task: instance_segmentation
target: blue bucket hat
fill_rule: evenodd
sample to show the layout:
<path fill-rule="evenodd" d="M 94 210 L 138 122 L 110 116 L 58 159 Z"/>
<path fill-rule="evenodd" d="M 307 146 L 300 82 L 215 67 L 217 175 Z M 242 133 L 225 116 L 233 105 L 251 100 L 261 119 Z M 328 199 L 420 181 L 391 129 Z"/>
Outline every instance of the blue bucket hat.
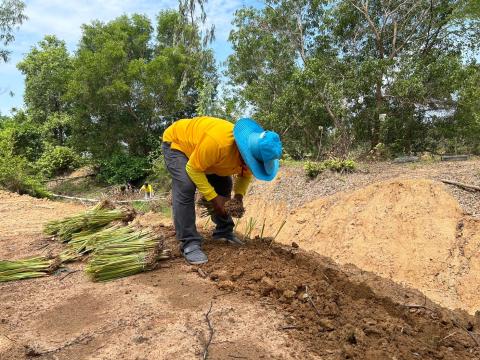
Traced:
<path fill-rule="evenodd" d="M 233 130 L 234 138 L 240 153 L 246 164 L 256 178 L 265 181 L 271 181 L 277 174 L 279 167 L 279 160 L 282 154 L 282 144 L 279 135 L 272 131 L 265 131 L 260 125 L 250 118 L 242 118 L 237 121 Z"/>

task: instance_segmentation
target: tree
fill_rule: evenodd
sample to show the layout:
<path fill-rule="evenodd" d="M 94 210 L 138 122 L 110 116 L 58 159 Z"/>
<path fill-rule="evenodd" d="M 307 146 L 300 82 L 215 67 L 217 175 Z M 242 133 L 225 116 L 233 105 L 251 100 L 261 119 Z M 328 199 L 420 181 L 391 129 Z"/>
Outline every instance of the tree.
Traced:
<path fill-rule="evenodd" d="M 162 49 L 166 47 L 179 47 L 183 49 L 188 57 L 192 60 L 193 67 L 188 67 L 184 69 L 182 80 L 182 85 L 194 82 L 194 86 L 197 90 L 195 94 L 196 108 L 201 109 L 201 113 L 204 114 L 204 107 L 205 103 L 213 103 L 217 101 L 217 94 L 218 80 L 216 72 L 213 52 L 207 48 L 207 45 L 213 41 L 215 37 L 215 29 L 214 24 L 204 32 L 199 29 L 205 26 L 206 20 L 206 14 L 203 6 L 208 2 L 205 0 L 179 0 L 179 11 L 171 10 L 162 11 L 157 18 L 157 49 Z M 201 80 L 201 84 L 195 77 L 200 73 L 204 75 Z M 183 96 L 186 96 L 185 91 Z"/>
<path fill-rule="evenodd" d="M 73 71 L 72 61 L 66 48 L 65 42 L 61 41 L 54 36 L 46 36 L 38 45 L 33 47 L 23 60 L 17 64 L 17 68 L 25 75 L 25 90 L 24 101 L 34 121 L 40 124 L 45 123 L 50 115 L 67 111 L 68 104 L 65 100 L 65 96 L 72 69 Z"/>
<path fill-rule="evenodd" d="M 476 154 L 480 154 L 480 124 L 480 64 L 475 64 L 469 66 L 466 70 L 467 74 L 466 78 L 463 82 L 458 92 L 458 100 L 455 113 L 451 122 L 447 125 L 450 131 L 450 136 L 443 136 L 452 138 L 454 147 L 453 151 L 457 150 L 457 147 L 464 147 L 459 150 L 470 151 Z"/>
<path fill-rule="evenodd" d="M 364 118 L 368 125 L 372 147 L 380 141 L 380 125 L 379 114 L 388 112 L 392 106 L 392 102 L 407 101 L 436 108 L 451 106 L 453 89 L 450 82 L 442 82 L 445 87 L 433 86 L 431 80 L 441 81 L 443 73 L 450 74 L 456 70 L 466 49 L 478 49 L 478 41 L 480 37 L 479 18 L 465 11 L 472 1 L 460 0 L 395 0 L 389 1 L 341 0 L 331 12 L 329 18 L 332 25 L 333 37 L 344 57 L 360 70 L 365 85 L 362 97 L 373 105 Z M 400 99 L 399 93 L 394 91 L 398 81 L 403 82 L 402 87 L 411 90 L 415 89 L 415 94 L 408 99 Z M 431 66 L 437 74 L 428 73 Z"/>
<path fill-rule="evenodd" d="M 342 87 L 351 70 L 340 62 L 329 41 L 323 38 L 321 25 L 326 13 L 308 1 L 289 1 L 275 2 L 271 1 L 263 10 L 249 8 L 238 11 L 234 21 L 236 28 L 229 36 L 235 53 L 228 59 L 228 72 L 234 84 L 240 86 L 243 97 L 252 104 L 256 117 L 267 127 L 274 129 L 284 137 L 286 149 L 289 154 L 298 157 L 311 153 L 318 157 L 329 143 L 340 145 L 333 148 L 344 154 L 349 150 L 349 129 L 344 97 L 349 86 Z"/>
<path fill-rule="evenodd" d="M 157 19 L 158 23 L 157 44 L 152 43 L 153 29 L 147 17 L 141 15 L 123 16 L 105 24 L 98 22 L 83 26 L 83 34 L 73 64 L 74 69 L 68 88 L 68 98 L 71 102 L 74 119 L 75 143 L 78 148 L 91 154 L 98 159 L 108 159 L 114 154 L 128 154 L 132 156 L 145 156 L 157 142 L 164 128 L 174 120 L 194 114 L 199 90 L 207 79 L 217 78 L 211 51 L 202 48 L 188 51 L 184 43 L 176 44 L 171 27 L 177 25 L 178 13 L 170 12 L 161 12 Z"/>
<path fill-rule="evenodd" d="M 46 141 L 55 145 L 65 145 L 68 137 L 71 133 L 71 126 L 70 105 L 66 98 L 66 94 L 73 69 L 73 63 L 64 42 L 53 36 L 48 35 L 35 46 L 30 51 L 22 61 L 18 63 L 17 68 L 25 75 L 25 90 L 24 99 L 29 120 L 33 122 L 33 126 L 39 127 L 42 131 Z"/>
<path fill-rule="evenodd" d="M 467 76 L 465 66 L 478 51 L 480 35 L 480 20 L 477 2 L 472 0 L 337 0 L 333 1 L 303 0 L 266 1 L 265 9 L 246 8 L 237 12 L 234 21 L 235 28 L 230 35 L 234 51 L 228 62 L 230 76 L 234 84 L 240 87 L 242 96 L 250 102 L 257 118 L 287 136 L 287 151 L 296 156 L 312 153 L 319 155 L 330 148 L 330 153 L 345 154 L 351 142 L 368 142 L 372 148 L 380 142 L 386 142 L 402 153 L 428 149 L 427 136 L 438 123 L 432 119 L 446 120 L 454 112 L 458 99 L 456 95 Z"/>
<path fill-rule="evenodd" d="M 9 45 L 15 38 L 13 33 L 17 25 L 21 25 L 27 18 L 24 14 L 25 7 L 25 3 L 23 1 L 15 0 L 2 0 L 0 3 L 0 44 L 5 47 Z M 0 47 L 0 58 L 3 62 L 7 62 L 9 58 L 11 52 L 5 48 Z"/>

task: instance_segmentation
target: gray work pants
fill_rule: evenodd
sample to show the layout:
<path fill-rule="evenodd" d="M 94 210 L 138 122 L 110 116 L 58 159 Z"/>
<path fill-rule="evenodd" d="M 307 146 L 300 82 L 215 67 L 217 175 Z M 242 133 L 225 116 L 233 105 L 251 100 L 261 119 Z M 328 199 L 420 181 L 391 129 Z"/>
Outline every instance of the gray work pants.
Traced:
<path fill-rule="evenodd" d="M 163 142 L 162 147 L 165 163 L 168 170 L 172 178 L 172 190 L 173 216 L 177 239 L 181 242 L 182 249 L 191 244 L 195 243 L 200 244 L 202 239 L 196 228 L 195 203 L 195 195 L 196 187 L 186 172 L 186 163 L 189 161 L 185 154 L 180 151 L 171 148 L 169 143 Z M 233 238 L 233 233 L 234 223 L 231 217 L 222 217 L 215 215 L 211 217 L 217 228 L 213 232 L 213 238 Z M 230 176 L 220 176 L 212 174 L 207 176 L 208 181 L 219 195 L 230 198 L 232 189 L 232 180 Z"/>

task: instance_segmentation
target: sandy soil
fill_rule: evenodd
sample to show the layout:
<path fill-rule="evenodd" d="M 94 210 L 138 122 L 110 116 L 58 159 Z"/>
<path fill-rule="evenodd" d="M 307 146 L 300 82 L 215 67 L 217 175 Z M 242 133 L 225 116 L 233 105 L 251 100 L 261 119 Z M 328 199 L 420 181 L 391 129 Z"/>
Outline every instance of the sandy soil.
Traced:
<path fill-rule="evenodd" d="M 37 199 L 26 195 L 22 196 L 6 192 L 0 190 L 0 259 L 14 259 L 47 253 L 56 244 L 48 244 L 42 234 L 42 225 L 49 220 L 58 219 L 76 213 L 87 208 L 80 204 L 62 203 L 58 203 L 43 199 Z"/>
<path fill-rule="evenodd" d="M 403 176 L 362 187 L 366 175 L 334 175 L 326 182 L 330 196 L 320 196 L 308 187 L 297 187 L 287 179 L 289 174 L 296 173 L 296 169 L 286 168 L 277 183 L 257 183 L 252 195 L 247 201 L 247 213 L 238 228 L 243 233 L 247 222 L 251 219 L 256 222 L 253 235 L 259 235 L 265 221 L 264 235 L 273 236 L 285 221 L 277 240 L 285 244 L 295 242 L 303 248 L 329 257 L 342 264 L 351 263 L 361 268 L 422 291 L 435 301 L 450 308 L 462 308 L 473 314 L 480 309 L 480 283 L 480 223 L 479 218 L 468 214 L 458 201 L 471 204 L 470 208 L 479 206 L 472 198 L 480 195 L 449 187 L 440 182 L 421 178 L 425 176 L 432 178 L 447 176 L 445 168 L 424 167 L 413 170 L 403 165 Z M 468 164 L 457 162 L 449 172 L 455 180 L 472 183 L 477 177 L 478 161 Z M 300 199 L 310 194 L 311 200 L 302 205 L 292 202 L 290 198 L 296 191 Z M 282 192 L 287 199 L 271 202 L 271 198 L 277 199 Z M 317 180 L 313 189 L 321 185 L 321 180 Z M 349 191 L 334 191 L 347 186 Z M 381 178 L 387 176 L 383 172 L 376 175 Z M 372 180 L 377 178 L 370 172 Z"/>
<path fill-rule="evenodd" d="M 253 240 L 246 247 L 236 248 L 211 241 L 205 243 L 211 261 L 200 268 L 187 266 L 179 257 L 164 263 L 157 270 L 107 283 L 91 283 L 81 270 L 85 265 L 79 262 L 68 265 L 68 270 L 77 272 L 62 272 L 50 277 L 0 284 L 0 358 L 9 360 L 35 357 L 43 359 L 201 359 L 210 332 L 204 315 L 212 305 L 210 317 L 214 333 L 209 355 L 209 359 L 469 359 L 480 359 L 479 337 L 480 319 L 459 311 L 454 312 L 437 305 L 415 289 L 401 286 L 352 266 L 341 266 L 315 253 L 307 253 L 295 247 L 272 245 L 267 241 Z M 0 193 L 0 203 L 7 204 L 0 228 L 1 258 L 17 258 L 45 251 L 59 252 L 63 246 L 41 236 L 41 227 L 47 220 L 83 210 L 83 206 L 38 200 Z M 160 217 L 151 214 L 137 220 L 152 225 L 166 237 L 168 244 L 174 244 L 172 227 L 163 224 Z"/>
<path fill-rule="evenodd" d="M 201 358 L 208 330 L 204 316 L 212 302 L 213 306 L 210 317 L 215 330 L 215 337 L 210 349 L 212 359 L 244 358 L 287 359 L 301 358 L 297 349 L 304 349 L 294 340 L 288 339 L 288 333 L 278 329 L 282 317 L 275 312 L 243 298 L 243 294 L 230 294 L 219 291 L 213 282 L 202 278 L 180 259 L 175 259 L 157 271 L 107 283 L 91 283 L 82 271 L 69 273 L 62 272 L 52 277 L 0 284 L 0 359 L 20 359 L 30 355 L 43 354 L 44 359 L 186 359 Z M 42 223 L 84 210 L 84 206 L 36 199 L 0 192 L 0 210 L 3 216 L 0 221 L 0 259 L 11 259 L 41 254 L 50 251 L 59 252 L 63 247 L 41 235 Z M 82 262 L 67 266 L 73 271 L 83 269 Z"/>
<path fill-rule="evenodd" d="M 264 182 L 256 181 L 249 191 L 251 195 L 268 198 L 274 201 L 283 203 L 291 210 L 321 197 L 330 196 L 339 192 L 349 192 L 379 182 L 396 178 L 413 179 L 430 179 L 435 180 L 446 179 L 480 186 L 480 160 L 474 159 L 469 161 L 453 162 L 424 162 L 404 164 L 396 164 L 384 162 L 360 164 L 359 171 L 349 174 L 339 174 L 335 172 L 326 171 L 313 180 L 307 178 L 302 167 L 297 165 L 283 166 L 275 180 L 271 182 Z M 447 186 L 448 191 L 457 199 L 464 210 L 470 214 L 480 216 L 480 192 L 467 192 L 454 186 Z"/>

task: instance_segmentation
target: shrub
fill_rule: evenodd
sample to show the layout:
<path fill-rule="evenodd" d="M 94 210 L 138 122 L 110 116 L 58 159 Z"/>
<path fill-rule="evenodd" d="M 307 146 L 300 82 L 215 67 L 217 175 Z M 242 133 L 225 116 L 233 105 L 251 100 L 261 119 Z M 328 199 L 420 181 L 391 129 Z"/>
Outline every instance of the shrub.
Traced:
<path fill-rule="evenodd" d="M 47 177 L 51 177 L 61 175 L 73 170 L 77 169 L 81 164 L 81 158 L 70 148 L 62 146 L 56 146 L 47 148 L 41 157 L 37 162 L 37 167 L 40 173 Z"/>
<path fill-rule="evenodd" d="M 25 123 L 12 127 L 12 152 L 16 155 L 25 157 L 29 161 L 33 162 L 39 159 L 42 154 L 44 147 L 42 140 L 40 128 L 31 124 Z"/>
<path fill-rule="evenodd" d="M 20 194 L 28 194 L 37 197 L 48 197 L 49 193 L 45 189 L 41 181 L 41 177 L 33 175 L 33 168 L 31 163 L 23 156 L 15 155 L 15 143 L 9 132 L 0 131 L 0 187 L 9 191 L 16 192 Z"/>
<path fill-rule="evenodd" d="M 357 166 L 355 161 L 348 159 L 344 160 L 334 159 L 330 159 L 323 162 L 324 167 L 333 171 L 340 172 L 351 172 L 355 171 Z"/>
<path fill-rule="evenodd" d="M 324 164 L 318 162 L 306 161 L 304 165 L 304 169 L 307 176 L 312 179 L 316 178 L 318 175 L 326 169 Z"/>
<path fill-rule="evenodd" d="M 356 161 L 348 159 L 344 160 L 334 159 L 330 159 L 322 162 L 315 162 L 309 161 L 305 162 L 304 167 L 305 173 L 308 177 L 312 179 L 316 178 L 319 174 L 328 169 L 332 171 L 344 173 L 344 172 L 348 172 L 348 173 L 356 171 L 357 166 Z"/>
<path fill-rule="evenodd" d="M 128 182 L 134 182 L 147 176 L 150 171 L 150 164 L 147 157 L 141 156 L 137 156 L 122 153 L 113 155 L 110 159 L 100 162 L 99 178 L 109 184 L 124 184 Z"/>
<path fill-rule="evenodd" d="M 25 158 L 8 154 L 3 154 L 5 155 L 0 157 L 0 187 L 1 187 L 7 190 L 21 194 L 27 194 L 36 197 L 49 197 L 50 195 L 43 185 L 40 177 L 31 174 L 32 170 L 31 166 Z"/>

